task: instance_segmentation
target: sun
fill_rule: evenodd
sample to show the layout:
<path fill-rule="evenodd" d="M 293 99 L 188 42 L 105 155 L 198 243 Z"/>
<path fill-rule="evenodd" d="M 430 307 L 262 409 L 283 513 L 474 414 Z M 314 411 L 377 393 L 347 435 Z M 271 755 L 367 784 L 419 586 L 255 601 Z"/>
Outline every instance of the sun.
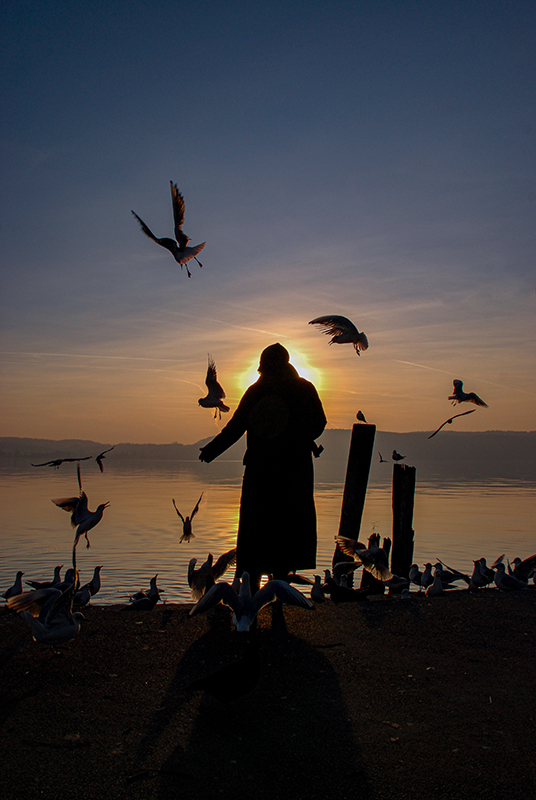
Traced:
<path fill-rule="evenodd" d="M 293 349 L 290 362 L 295 368 L 300 376 L 313 383 L 318 391 L 322 388 L 322 372 L 317 368 L 311 367 L 304 356 L 300 353 Z M 254 363 L 244 372 L 240 376 L 238 382 L 238 386 L 241 392 L 244 391 L 259 378 L 258 367 L 259 359 L 257 357 Z"/>

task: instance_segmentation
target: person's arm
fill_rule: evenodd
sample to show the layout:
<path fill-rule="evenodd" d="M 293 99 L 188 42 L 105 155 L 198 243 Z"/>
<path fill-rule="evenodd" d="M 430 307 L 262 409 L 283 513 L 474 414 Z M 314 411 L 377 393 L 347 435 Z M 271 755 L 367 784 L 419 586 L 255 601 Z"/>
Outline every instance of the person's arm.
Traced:
<path fill-rule="evenodd" d="M 203 447 L 200 450 L 199 460 L 209 463 L 219 456 L 240 439 L 245 432 L 247 427 L 248 409 L 249 405 L 245 393 L 233 415 L 227 424 L 216 437 Z"/>

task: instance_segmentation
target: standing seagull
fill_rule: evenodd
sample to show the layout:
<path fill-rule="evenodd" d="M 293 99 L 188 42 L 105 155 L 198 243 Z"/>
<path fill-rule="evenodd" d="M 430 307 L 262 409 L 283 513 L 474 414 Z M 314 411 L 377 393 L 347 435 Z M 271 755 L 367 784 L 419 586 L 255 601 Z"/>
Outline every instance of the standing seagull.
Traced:
<path fill-rule="evenodd" d="M 21 571 L 16 572 L 16 576 L 14 584 L 5 591 L 1 596 L 7 601 L 11 597 L 22 594 L 22 577 L 24 573 Z"/>
<path fill-rule="evenodd" d="M 109 452 L 115 448 L 115 445 L 110 448 L 103 451 L 94 459 L 97 463 L 102 474 L 104 472 L 102 461 L 105 457 L 105 454 Z"/>
<path fill-rule="evenodd" d="M 217 374 L 215 362 L 209 354 L 207 372 L 205 382 L 209 393 L 205 397 L 198 400 L 198 404 L 205 408 L 214 408 L 214 420 L 219 412 L 219 417 L 221 420 L 221 412 L 229 412 L 230 408 L 222 402 L 226 395 L 221 385 L 217 379 Z"/>
<path fill-rule="evenodd" d="M 358 410 L 356 417 L 359 422 L 367 423 L 365 416 L 361 410 Z"/>
<path fill-rule="evenodd" d="M 473 392 L 467 393 L 463 391 L 463 381 L 454 379 L 453 384 L 453 394 L 447 398 L 452 401 L 452 406 L 464 402 L 470 402 L 478 406 L 487 408 L 488 406 L 480 397 Z"/>
<path fill-rule="evenodd" d="M 396 462 L 398 462 L 407 457 L 404 455 L 399 454 L 396 450 L 393 450 L 392 455 L 392 459 Z"/>
<path fill-rule="evenodd" d="M 198 511 L 200 503 L 204 493 L 203 491 L 197 503 L 190 516 L 183 517 L 183 516 L 177 507 L 173 498 L 172 501 L 178 516 L 182 519 L 183 526 L 183 532 L 179 541 L 181 544 L 184 540 L 188 542 L 195 537 L 192 531 L 192 520 Z"/>
<path fill-rule="evenodd" d="M 428 438 L 429 439 L 433 438 L 444 426 L 448 424 L 452 424 L 453 420 L 459 417 L 469 414 L 474 413 L 475 409 L 471 409 L 471 410 L 457 414 L 448 419 L 439 426 Z"/>
<path fill-rule="evenodd" d="M 330 345 L 336 343 L 340 344 L 347 343 L 352 343 L 357 354 L 360 355 L 360 350 L 364 351 L 367 350 L 369 345 L 367 337 L 364 332 L 359 332 L 355 325 L 348 319 L 344 316 L 332 315 L 318 317 L 309 322 L 309 324 L 322 326 L 322 332 L 333 337 L 331 338 Z"/>
<path fill-rule="evenodd" d="M 71 526 L 77 528 L 75 536 L 74 546 L 75 548 L 81 535 L 85 535 L 88 549 L 90 545 L 87 533 L 98 524 L 102 518 L 104 510 L 109 504 L 108 502 L 99 505 L 95 511 L 93 512 L 88 509 L 88 499 L 85 492 L 81 491 L 79 497 L 52 499 L 53 503 L 64 510 L 71 513 Z"/>
<path fill-rule="evenodd" d="M 192 259 L 196 260 L 200 267 L 202 267 L 196 256 L 205 246 L 205 242 L 193 247 L 187 247 L 190 239 L 182 230 L 182 226 L 184 222 L 185 205 L 183 197 L 179 191 L 176 184 L 170 181 L 174 220 L 174 232 L 176 241 L 170 238 L 157 238 L 140 218 L 133 210 L 131 212 L 138 221 L 144 233 L 155 242 L 169 250 L 182 268 L 186 263 Z M 188 267 L 185 267 L 189 278 L 192 277 Z"/>

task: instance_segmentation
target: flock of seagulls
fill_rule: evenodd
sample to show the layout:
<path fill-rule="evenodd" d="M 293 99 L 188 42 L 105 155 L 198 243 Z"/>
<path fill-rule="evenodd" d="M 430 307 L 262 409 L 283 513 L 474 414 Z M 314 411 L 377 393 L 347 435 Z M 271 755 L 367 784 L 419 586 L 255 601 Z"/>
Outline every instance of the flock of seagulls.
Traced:
<path fill-rule="evenodd" d="M 435 596 L 454 588 L 457 582 L 462 582 L 466 584 L 468 590 L 477 591 L 488 587 L 493 584 L 502 591 L 515 591 L 526 588 L 529 584 L 530 578 L 536 585 L 536 554 L 525 559 L 515 558 L 512 564 L 504 564 L 505 555 L 501 554 L 489 567 L 484 557 L 475 560 L 472 573 L 468 574 L 449 568 L 442 562 L 438 560 L 434 565 L 430 562 L 425 563 L 422 572 L 417 564 L 412 565 L 409 574 L 410 582 L 418 587 L 420 593 L 423 589 L 427 595 Z"/>

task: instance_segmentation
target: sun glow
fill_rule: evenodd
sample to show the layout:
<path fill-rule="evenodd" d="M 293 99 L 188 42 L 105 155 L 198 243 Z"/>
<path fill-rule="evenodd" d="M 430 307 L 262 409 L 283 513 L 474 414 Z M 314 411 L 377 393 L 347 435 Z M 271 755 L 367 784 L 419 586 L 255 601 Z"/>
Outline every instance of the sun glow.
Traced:
<path fill-rule="evenodd" d="M 303 355 L 293 349 L 290 362 L 295 368 L 300 376 L 313 383 L 319 392 L 322 387 L 322 372 L 317 368 L 310 366 Z M 239 389 L 243 392 L 259 378 L 258 367 L 259 360 L 257 356 L 256 361 L 245 372 L 240 375 L 238 382 Z"/>

